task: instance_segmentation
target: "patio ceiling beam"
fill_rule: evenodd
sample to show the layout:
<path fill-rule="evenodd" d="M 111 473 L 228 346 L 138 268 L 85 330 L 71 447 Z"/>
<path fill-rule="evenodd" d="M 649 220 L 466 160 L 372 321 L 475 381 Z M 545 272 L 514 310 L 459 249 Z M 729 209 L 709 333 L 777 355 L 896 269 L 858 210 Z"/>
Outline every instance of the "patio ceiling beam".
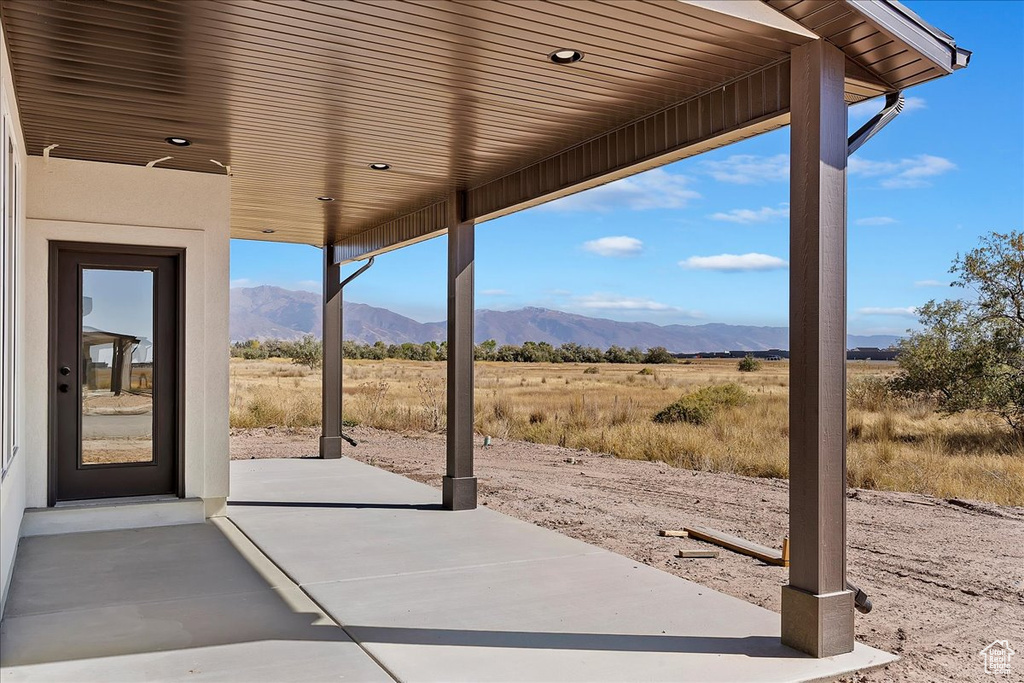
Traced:
<path fill-rule="evenodd" d="M 789 499 L 791 559 L 789 581 L 782 594 L 782 639 L 785 644 L 819 658 L 851 652 L 854 645 L 854 596 L 846 587 L 846 206 L 847 110 L 843 89 L 843 53 L 823 39 L 794 49 L 792 67 L 790 246 L 790 402 Z"/>
<path fill-rule="evenodd" d="M 467 217 L 480 223 L 736 142 L 786 125 L 789 121 L 790 91 L 790 63 L 787 59 L 620 127 L 530 165 L 465 191 Z M 447 197 L 335 243 L 335 260 L 348 262 L 438 236 L 447 230 Z M 874 97 L 893 89 L 850 60 L 844 62 L 846 88 L 860 98 Z"/>
<path fill-rule="evenodd" d="M 447 365 L 447 410 L 446 473 L 443 479 L 443 508 L 450 510 L 464 510 L 477 508 L 477 484 L 474 471 L 474 221 L 465 217 L 465 193 L 456 193 L 445 204 L 450 208 L 447 216 L 448 234 Z"/>
<path fill-rule="evenodd" d="M 469 189 L 465 192 L 466 218 L 481 222 L 653 168 L 783 126 L 788 122 L 789 98 L 789 62 L 784 60 L 650 115 L 639 119 L 537 162 Z M 448 198 L 440 197 L 435 202 L 335 243 L 335 260 L 347 262 L 433 237 L 447 230 Z"/>
<path fill-rule="evenodd" d="M 790 91 L 790 65 L 787 59 L 613 130 L 547 158 L 469 189 L 465 194 L 467 217 L 480 223 L 736 142 L 786 125 L 789 121 Z M 335 261 L 349 262 L 438 236 L 447 231 L 447 198 L 442 197 L 427 205 L 335 243 Z M 860 98 L 870 98 L 892 90 L 891 86 L 878 79 L 850 60 L 845 61 L 846 89 Z"/>

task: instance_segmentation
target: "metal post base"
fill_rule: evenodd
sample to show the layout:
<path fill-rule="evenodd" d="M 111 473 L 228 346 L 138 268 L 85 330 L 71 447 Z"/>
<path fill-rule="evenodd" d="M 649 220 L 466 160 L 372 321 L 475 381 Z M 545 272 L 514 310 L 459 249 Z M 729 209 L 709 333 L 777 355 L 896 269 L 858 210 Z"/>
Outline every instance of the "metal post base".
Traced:
<path fill-rule="evenodd" d="M 454 477 L 444 476 L 442 484 L 443 488 L 442 495 L 443 508 L 449 510 L 469 510 L 477 508 L 477 477 Z"/>
<path fill-rule="evenodd" d="M 792 586 L 784 586 L 782 590 L 782 644 L 816 657 L 827 657 L 852 652 L 854 645 L 854 594 L 847 590 L 821 595 L 816 595 Z"/>
<path fill-rule="evenodd" d="M 339 436 L 320 436 L 319 453 L 321 459 L 338 459 L 342 457 L 342 445 L 343 439 Z"/>

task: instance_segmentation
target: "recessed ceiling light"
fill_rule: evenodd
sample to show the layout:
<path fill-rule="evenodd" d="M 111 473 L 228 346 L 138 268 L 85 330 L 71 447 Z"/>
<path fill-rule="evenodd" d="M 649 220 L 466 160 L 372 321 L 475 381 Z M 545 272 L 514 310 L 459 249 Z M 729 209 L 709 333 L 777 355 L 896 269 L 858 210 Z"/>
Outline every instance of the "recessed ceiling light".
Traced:
<path fill-rule="evenodd" d="M 330 196 L 320 196 L 316 197 L 317 200 L 323 202 L 330 202 L 335 201 L 335 198 Z"/>
<path fill-rule="evenodd" d="M 192 142 L 190 140 L 182 137 L 172 137 L 174 136 L 165 138 L 166 142 L 174 146 L 185 147 L 189 146 Z"/>
<path fill-rule="evenodd" d="M 549 54 L 549 59 L 556 64 L 569 64 L 577 62 L 583 59 L 584 55 L 581 51 L 575 49 L 563 48 L 564 49 L 559 49 Z"/>
<path fill-rule="evenodd" d="M 392 167 L 389 164 L 381 162 L 369 163 L 369 168 L 373 170 L 384 171 L 388 170 Z"/>
<path fill-rule="evenodd" d="M 276 230 L 272 229 L 265 229 L 261 231 L 265 234 L 272 234 L 276 232 Z"/>

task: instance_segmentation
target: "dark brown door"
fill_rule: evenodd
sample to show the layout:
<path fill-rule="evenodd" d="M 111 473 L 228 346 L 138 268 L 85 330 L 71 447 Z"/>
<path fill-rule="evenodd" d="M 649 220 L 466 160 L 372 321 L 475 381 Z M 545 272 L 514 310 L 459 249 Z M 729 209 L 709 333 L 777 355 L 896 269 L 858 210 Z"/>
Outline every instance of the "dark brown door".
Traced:
<path fill-rule="evenodd" d="M 179 494 L 180 303 L 181 253 L 176 250 L 123 246 L 54 243 L 51 248 L 51 356 L 52 436 L 50 478 L 50 503 L 84 499 L 169 494 Z"/>

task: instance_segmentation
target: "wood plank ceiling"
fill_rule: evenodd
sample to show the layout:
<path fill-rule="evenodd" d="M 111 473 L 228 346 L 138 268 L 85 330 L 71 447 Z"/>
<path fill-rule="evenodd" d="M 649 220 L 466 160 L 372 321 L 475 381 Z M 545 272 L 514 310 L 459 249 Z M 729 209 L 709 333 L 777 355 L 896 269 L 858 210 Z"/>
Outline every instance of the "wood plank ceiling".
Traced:
<path fill-rule="evenodd" d="M 28 154 L 38 155 L 50 144 L 55 157 L 140 165 L 170 155 L 160 167 L 216 173 L 232 168 L 232 236 L 323 245 L 336 242 L 446 198 L 453 191 L 477 187 L 604 133 L 788 58 L 793 47 L 813 38 L 807 22 L 853 44 L 863 40 L 865 61 L 887 67 L 895 80 L 917 68 L 862 27 L 844 1 L 769 0 L 779 12 L 752 0 L 718 4 L 672 0 L 452 0 L 308 0 L 199 0 L 155 2 L 148 0 L 0 0 Z M 585 59 L 570 65 L 553 64 L 548 55 L 560 47 L 581 50 Z M 882 91 L 870 79 L 846 93 L 851 102 Z M 171 147 L 164 141 L 169 135 L 189 138 L 191 147 Z M 370 170 L 374 162 L 390 163 L 389 171 Z"/>
<path fill-rule="evenodd" d="M 232 167 L 232 236 L 320 244 L 348 236 L 457 190 L 479 184 L 787 56 L 805 37 L 767 26 L 753 33 L 743 22 L 725 23 L 713 12 L 673 0 L 581 2 L 394 2 L 187 1 L 155 3 L 147 0 L 69 1 L 4 0 L 1 6 L 28 152 L 33 155 L 56 143 L 52 156 L 139 165 L 172 154 L 160 167 L 223 173 L 210 159 Z M 581 49 L 586 58 L 572 65 L 555 65 L 547 57 L 554 49 Z M 173 148 L 163 141 L 168 135 L 190 138 L 191 147 Z M 368 169 L 374 161 L 392 165 L 387 172 Z M 318 195 L 335 197 L 334 202 L 317 202 Z"/>

